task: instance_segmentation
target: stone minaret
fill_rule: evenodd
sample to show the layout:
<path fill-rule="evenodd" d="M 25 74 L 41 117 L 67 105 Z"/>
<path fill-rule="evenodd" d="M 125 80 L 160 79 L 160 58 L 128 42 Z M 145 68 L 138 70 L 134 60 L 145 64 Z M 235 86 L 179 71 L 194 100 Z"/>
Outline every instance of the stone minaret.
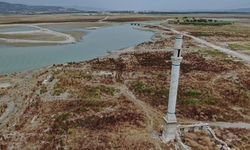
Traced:
<path fill-rule="evenodd" d="M 180 64 L 182 60 L 181 54 L 182 40 L 183 35 L 176 35 L 175 39 L 174 52 L 174 56 L 171 57 L 172 61 L 171 81 L 170 84 L 169 100 L 168 105 L 168 112 L 166 116 L 164 118 L 163 130 L 162 139 L 165 142 L 176 139 L 175 138 L 176 129 L 177 125 L 177 122 L 175 114 L 176 103 L 178 87 L 179 76 L 180 68 Z"/>

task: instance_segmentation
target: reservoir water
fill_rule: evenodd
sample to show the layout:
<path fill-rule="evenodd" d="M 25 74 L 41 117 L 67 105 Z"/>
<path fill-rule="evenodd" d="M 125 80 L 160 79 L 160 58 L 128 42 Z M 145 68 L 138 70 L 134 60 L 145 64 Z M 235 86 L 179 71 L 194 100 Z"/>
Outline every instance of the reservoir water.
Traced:
<path fill-rule="evenodd" d="M 132 46 L 146 41 L 150 41 L 150 38 L 155 34 L 152 32 L 148 32 L 140 30 L 133 29 L 133 26 L 127 25 L 122 25 L 120 26 L 116 26 L 99 29 L 93 30 L 89 30 L 87 35 L 83 36 L 83 40 L 75 44 L 71 44 L 56 46 L 48 46 L 26 47 L 16 47 L 4 46 L 0 45 L 0 74 L 4 74 L 29 70 L 38 68 L 50 65 L 71 62 L 83 61 L 95 58 L 100 56 L 104 56 L 108 55 L 107 50 L 117 50 L 123 48 Z"/>

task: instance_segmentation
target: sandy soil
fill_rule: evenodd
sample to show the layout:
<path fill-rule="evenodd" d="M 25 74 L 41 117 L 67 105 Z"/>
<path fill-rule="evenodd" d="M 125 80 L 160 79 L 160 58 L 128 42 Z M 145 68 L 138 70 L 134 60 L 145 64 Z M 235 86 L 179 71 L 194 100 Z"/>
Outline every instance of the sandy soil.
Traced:
<path fill-rule="evenodd" d="M 9 83 L 0 83 L 0 88 L 4 88 L 9 87 L 12 85 Z"/>
<path fill-rule="evenodd" d="M 0 81 L 0 88 L 6 88 L 11 86 L 12 84 L 11 85 L 11 80 L 9 79 L 3 79 L 1 80 Z"/>
<path fill-rule="evenodd" d="M 65 40 L 65 38 L 60 36 L 52 35 L 48 35 L 48 34 L 43 32 L 40 30 L 38 31 L 30 31 L 24 32 L 4 33 L 0 33 L 0 38 L 3 39 L 12 39 L 29 40 L 31 39 L 36 41 L 38 40 L 39 41 L 61 41 Z"/>
<path fill-rule="evenodd" d="M 14 26 L 10 26 L 0 25 L 0 29 L 4 29 L 15 28 L 19 28 L 23 26 L 17 26 L 19 25 Z"/>

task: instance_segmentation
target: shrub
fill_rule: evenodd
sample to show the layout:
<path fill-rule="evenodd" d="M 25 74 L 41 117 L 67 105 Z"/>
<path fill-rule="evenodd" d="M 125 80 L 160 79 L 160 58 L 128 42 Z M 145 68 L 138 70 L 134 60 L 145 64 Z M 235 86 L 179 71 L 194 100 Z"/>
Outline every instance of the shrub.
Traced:
<path fill-rule="evenodd" d="M 83 77 L 88 79 L 92 79 L 92 76 L 90 75 L 84 75 Z"/>
<path fill-rule="evenodd" d="M 53 75 L 49 80 L 49 82 L 52 82 L 55 78 Z"/>
<path fill-rule="evenodd" d="M 195 95 L 201 95 L 202 93 L 197 91 L 191 90 L 187 91 L 185 91 L 185 93 Z"/>
<path fill-rule="evenodd" d="M 243 141 L 247 139 L 245 136 L 244 137 L 243 136 L 241 140 Z"/>
<path fill-rule="evenodd" d="M 154 89 L 152 86 L 151 88 L 147 88 L 146 87 L 145 92 L 150 93 L 151 93 L 155 90 Z"/>
<path fill-rule="evenodd" d="M 94 108 L 94 112 L 95 111 L 99 112 L 101 110 L 98 108 Z"/>
<path fill-rule="evenodd" d="M 209 99 L 207 99 L 203 102 L 207 102 L 205 103 L 212 105 L 216 104 L 216 102 Z"/>
<path fill-rule="evenodd" d="M 135 89 L 138 93 L 141 93 L 144 85 L 147 85 L 145 83 L 138 81 L 136 82 L 132 82 L 132 84 Z"/>
<path fill-rule="evenodd" d="M 41 87 L 40 94 L 46 93 L 47 91 L 47 86 L 42 85 L 44 86 Z"/>

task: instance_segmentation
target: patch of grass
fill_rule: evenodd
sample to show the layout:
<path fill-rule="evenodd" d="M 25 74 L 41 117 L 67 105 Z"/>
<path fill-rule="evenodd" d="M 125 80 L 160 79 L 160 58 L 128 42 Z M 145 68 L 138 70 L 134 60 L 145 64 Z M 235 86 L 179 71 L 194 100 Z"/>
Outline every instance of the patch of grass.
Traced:
<path fill-rule="evenodd" d="M 94 111 L 99 112 L 101 110 L 98 108 L 94 108 Z"/>
<path fill-rule="evenodd" d="M 250 49 L 250 44 L 241 45 L 237 43 L 232 43 L 234 44 L 228 44 L 228 48 L 232 50 L 243 50 Z"/>
<path fill-rule="evenodd" d="M 152 87 L 150 88 L 145 88 L 145 90 L 144 91 L 148 93 L 152 93 L 154 90 L 154 88 Z"/>
<path fill-rule="evenodd" d="M 41 87 L 40 94 L 42 94 L 47 92 L 47 86 L 44 85 Z"/>
<path fill-rule="evenodd" d="M 116 89 L 112 87 L 108 87 L 100 86 L 99 88 L 101 92 L 109 93 L 110 95 L 114 96 L 114 91 L 115 93 Z"/>
<path fill-rule="evenodd" d="M 161 89 L 160 90 L 156 90 L 155 93 L 155 95 L 154 96 L 158 98 L 164 97 L 162 96 L 168 97 L 169 91 L 170 90 Z"/>
<path fill-rule="evenodd" d="M 225 53 L 218 50 L 207 50 L 203 52 L 206 54 L 204 55 L 208 55 L 213 57 L 222 58 L 227 58 L 228 56 L 229 55 Z"/>
<path fill-rule="evenodd" d="M 208 104 L 212 105 L 216 104 L 216 102 L 209 99 L 207 99 L 203 101 L 206 102 Z"/>
<path fill-rule="evenodd" d="M 73 132 L 71 128 L 68 130 L 68 134 L 72 134 L 72 132 Z"/>
<path fill-rule="evenodd" d="M 247 138 L 245 136 L 240 139 L 243 141 L 247 139 Z"/>
<path fill-rule="evenodd" d="M 52 126 L 52 130 L 57 132 L 59 134 L 63 134 L 61 133 L 66 132 L 70 134 L 70 131 L 72 134 L 72 128 L 77 128 L 79 126 L 83 127 L 84 126 L 88 124 L 90 124 L 94 122 L 90 120 L 74 120 L 76 121 L 68 120 L 68 119 L 70 115 L 70 112 L 65 112 L 67 113 L 64 113 L 56 117 L 55 116 L 55 121 Z"/>
<path fill-rule="evenodd" d="M 232 59 L 224 59 L 225 62 L 229 63 L 233 61 Z"/>
<path fill-rule="evenodd" d="M 52 82 L 55 78 L 55 76 L 52 76 L 49 80 L 49 82 Z"/>
<path fill-rule="evenodd" d="M 147 85 L 145 83 L 138 81 L 136 82 L 132 82 L 132 85 L 138 93 L 141 93 L 144 85 Z"/>
<path fill-rule="evenodd" d="M 48 139 L 48 141 L 52 141 L 55 137 L 53 136 L 49 136 Z"/>
<path fill-rule="evenodd" d="M 195 95 L 201 95 L 203 93 L 193 90 L 187 90 L 189 91 L 185 91 L 185 93 Z"/>
<path fill-rule="evenodd" d="M 182 19 L 175 20 L 170 20 L 169 23 L 173 24 L 188 25 L 192 25 L 207 26 L 216 26 L 229 25 L 233 24 L 233 22 L 227 21 L 221 21 L 209 19 L 209 20 L 201 18 L 199 19 L 192 18 L 194 19 L 188 18 L 184 18 Z"/>
<path fill-rule="evenodd" d="M 87 107 L 83 107 L 85 108 L 81 108 L 80 111 L 89 111 L 91 109 Z"/>
<path fill-rule="evenodd" d="M 195 104 L 199 105 L 203 105 L 204 103 L 203 102 L 196 99 L 190 98 L 181 98 L 176 101 L 179 103 L 179 104 L 193 106 Z"/>
<path fill-rule="evenodd" d="M 184 101 L 188 104 L 197 104 L 202 105 L 203 103 L 195 99 L 187 99 Z"/>
<path fill-rule="evenodd" d="M 54 90 L 53 96 L 54 95 L 59 96 L 60 94 L 65 92 L 67 90 L 63 89 L 58 89 Z"/>
<path fill-rule="evenodd" d="M 159 72 L 158 77 L 163 77 L 162 73 L 160 73 Z"/>
<path fill-rule="evenodd" d="M 92 76 L 90 75 L 84 75 L 83 77 L 88 79 L 92 79 Z"/>
<path fill-rule="evenodd" d="M 60 145 L 61 147 L 65 146 L 65 145 L 62 138 L 60 138 Z"/>

